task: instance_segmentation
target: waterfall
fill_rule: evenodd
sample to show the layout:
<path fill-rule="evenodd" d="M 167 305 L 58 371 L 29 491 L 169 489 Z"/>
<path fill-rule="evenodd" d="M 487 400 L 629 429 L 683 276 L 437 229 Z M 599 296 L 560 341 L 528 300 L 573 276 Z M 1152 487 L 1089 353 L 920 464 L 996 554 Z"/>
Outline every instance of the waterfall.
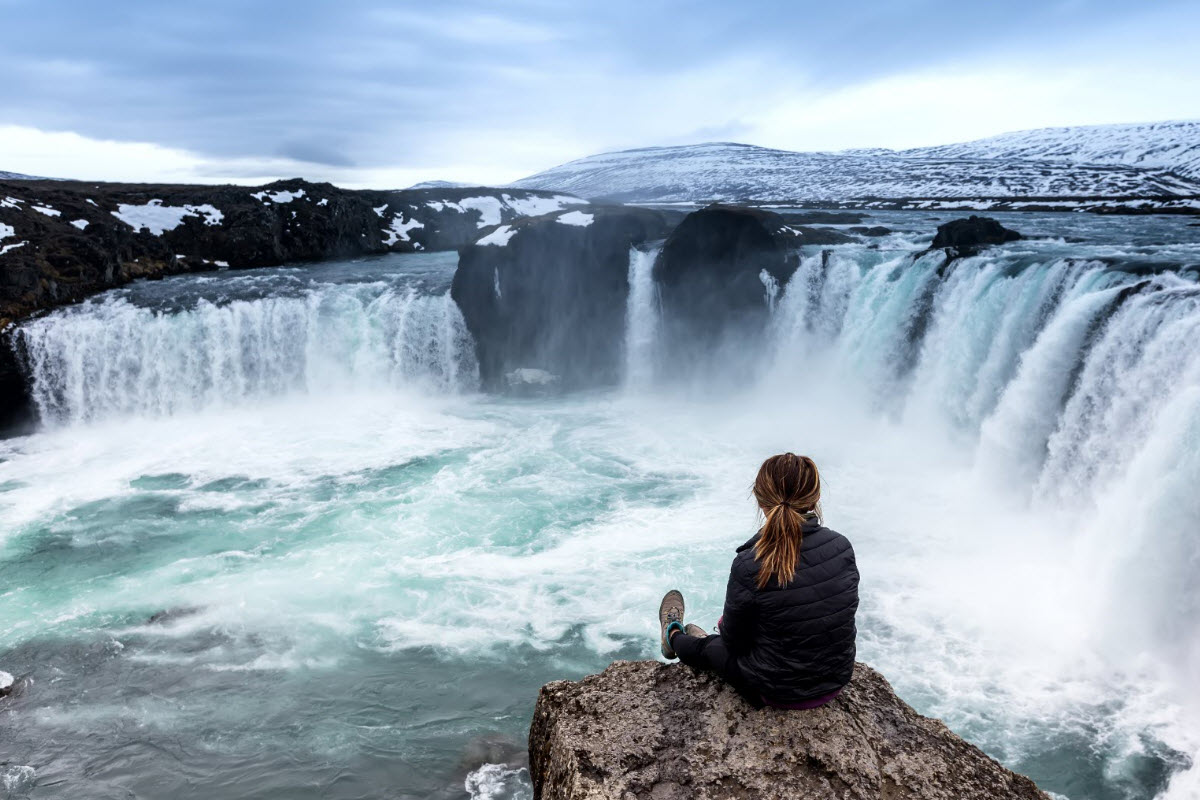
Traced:
<path fill-rule="evenodd" d="M 71 423 L 126 414 L 159 415 L 238 405 L 251 399 L 293 393 L 319 393 L 332 390 L 422 386 L 441 391 L 472 389 L 478 379 L 472 341 L 458 310 L 447 294 L 430 296 L 411 288 L 383 288 L 378 284 L 321 285 L 298 296 L 274 296 L 219 304 L 202 298 L 191 308 L 170 313 L 141 307 L 120 296 L 109 296 L 26 323 L 18 329 L 18 339 L 32 383 L 32 397 L 44 422 Z"/>
<path fill-rule="evenodd" d="M 806 256 L 784 290 L 771 329 L 776 370 L 786 370 L 793 360 L 809 365 L 819 356 L 839 378 L 871 389 L 883 410 L 915 426 L 937 424 L 952 430 L 977 449 L 978 459 L 996 470 L 1018 467 L 1041 495 L 1061 499 L 1098 489 L 1122 473 L 1149 437 L 1161 411 L 1200 382 L 1200 285 L 1167 269 L 1152 278 L 1093 260 L 1064 258 L 1043 260 L 998 251 L 946 263 L 941 252 L 918 255 L 845 251 Z"/>
<path fill-rule="evenodd" d="M 1194 535 L 1200 515 L 1200 347 L 1200 287 L 1191 273 L 1114 267 L 1111 259 L 1038 258 L 1029 252 L 993 251 L 947 263 L 941 254 L 884 254 L 846 248 L 805 257 L 784 290 L 771 326 L 773 376 L 801 374 L 838 389 L 862 388 L 878 409 L 921 437 L 943 432 L 973 456 L 975 470 L 992 485 L 999 480 L 1049 512 L 1069 511 L 1077 521 L 1064 535 L 1076 537 L 1081 562 L 1070 566 L 1078 584 L 1096 592 L 1093 605 L 1107 625 L 1154 651 L 1176 651 L 1185 670 L 1200 666 L 1200 650 L 1190 632 L 1200 620 L 1200 550 Z"/>
<path fill-rule="evenodd" d="M 630 249 L 628 281 L 630 286 L 627 304 L 625 336 L 626 386 L 633 388 L 645 388 L 651 384 L 654 374 L 655 351 L 658 340 L 660 309 L 658 290 L 653 278 L 653 267 L 660 248 L 639 249 L 635 247 Z"/>

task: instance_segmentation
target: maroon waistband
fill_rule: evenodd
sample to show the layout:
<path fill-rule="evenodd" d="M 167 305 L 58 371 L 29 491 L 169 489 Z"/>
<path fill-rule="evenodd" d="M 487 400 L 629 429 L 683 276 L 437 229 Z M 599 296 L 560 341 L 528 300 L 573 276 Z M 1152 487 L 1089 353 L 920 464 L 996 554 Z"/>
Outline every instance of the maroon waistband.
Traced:
<path fill-rule="evenodd" d="M 843 691 L 844 686 L 830 693 L 820 697 L 795 703 L 784 704 L 775 702 L 764 696 L 762 698 L 766 705 L 774 708 L 790 710 L 804 710 L 813 709 L 826 704 L 836 698 Z"/>

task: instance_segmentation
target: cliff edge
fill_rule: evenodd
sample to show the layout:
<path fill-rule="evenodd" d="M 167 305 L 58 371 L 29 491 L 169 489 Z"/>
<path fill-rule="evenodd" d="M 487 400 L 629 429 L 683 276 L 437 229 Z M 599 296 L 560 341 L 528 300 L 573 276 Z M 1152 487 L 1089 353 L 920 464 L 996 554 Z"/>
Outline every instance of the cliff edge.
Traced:
<path fill-rule="evenodd" d="M 841 696 L 824 707 L 810 711 L 755 710 L 719 679 L 680 665 L 618 661 L 599 674 L 575 682 L 559 681 L 548 684 L 540 691 L 529 736 L 530 765 L 535 797 L 541 800 L 669 800 L 733 798 L 821 798 L 889 800 L 1048 800 L 1030 779 L 1010 771 L 950 731 L 942 722 L 921 716 L 901 700 L 877 671 L 858 663 L 854 679 Z"/>

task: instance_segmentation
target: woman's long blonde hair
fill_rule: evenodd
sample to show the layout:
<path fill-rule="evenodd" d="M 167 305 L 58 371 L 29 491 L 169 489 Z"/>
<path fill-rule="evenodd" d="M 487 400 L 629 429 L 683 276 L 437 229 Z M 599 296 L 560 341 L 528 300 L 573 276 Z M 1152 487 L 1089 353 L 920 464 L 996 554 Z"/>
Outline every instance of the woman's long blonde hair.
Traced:
<path fill-rule="evenodd" d="M 761 466 L 753 487 L 753 493 L 765 518 L 754 552 L 760 566 L 757 582 L 759 588 L 765 588 L 773 578 L 783 587 L 792 581 L 799 558 L 805 514 L 819 513 L 821 486 L 819 471 L 811 458 L 796 455 L 790 452 L 768 458 Z"/>

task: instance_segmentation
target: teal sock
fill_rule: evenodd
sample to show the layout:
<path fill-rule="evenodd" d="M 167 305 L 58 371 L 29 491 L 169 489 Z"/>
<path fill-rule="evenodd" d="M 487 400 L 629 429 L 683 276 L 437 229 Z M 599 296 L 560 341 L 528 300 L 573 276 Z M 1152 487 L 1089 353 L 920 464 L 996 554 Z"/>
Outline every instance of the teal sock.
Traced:
<path fill-rule="evenodd" d="M 679 621 L 671 621 L 666 628 L 666 635 L 669 644 L 672 638 L 672 631 L 677 629 L 681 633 L 686 632 L 684 627 Z"/>

